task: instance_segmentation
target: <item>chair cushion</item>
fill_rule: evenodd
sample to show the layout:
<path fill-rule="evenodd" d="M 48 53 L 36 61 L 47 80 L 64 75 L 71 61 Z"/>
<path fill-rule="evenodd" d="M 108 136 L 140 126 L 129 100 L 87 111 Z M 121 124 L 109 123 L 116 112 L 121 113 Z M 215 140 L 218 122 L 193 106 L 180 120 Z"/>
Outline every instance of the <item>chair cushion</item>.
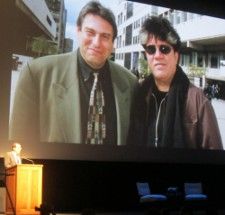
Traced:
<path fill-rule="evenodd" d="M 136 184 L 139 196 L 142 196 L 149 195 L 151 192 L 149 184 L 146 182 L 137 182 Z"/>
<path fill-rule="evenodd" d="M 194 194 L 202 194 L 202 184 L 200 183 L 184 183 L 185 194 L 187 195 Z"/>
<path fill-rule="evenodd" d="M 206 200 L 207 199 L 207 195 L 203 194 L 190 194 L 185 196 L 185 200 Z"/>
<path fill-rule="evenodd" d="M 167 200 L 167 197 L 165 195 L 159 194 L 148 194 L 150 195 L 145 195 L 140 197 L 140 202 L 148 202 L 159 201 L 163 201 Z"/>

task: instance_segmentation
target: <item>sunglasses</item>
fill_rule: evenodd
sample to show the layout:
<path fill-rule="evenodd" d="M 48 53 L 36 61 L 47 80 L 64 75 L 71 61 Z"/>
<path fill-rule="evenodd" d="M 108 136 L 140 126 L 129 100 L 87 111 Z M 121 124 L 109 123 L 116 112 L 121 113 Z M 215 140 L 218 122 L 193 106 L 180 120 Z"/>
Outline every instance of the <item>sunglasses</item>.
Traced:
<path fill-rule="evenodd" d="M 162 54 L 166 54 L 165 55 L 170 53 L 172 49 L 170 46 L 166 45 L 161 45 L 159 46 L 159 50 Z M 156 49 L 157 49 L 155 45 L 147 45 L 149 46 L 144 46 L 145 51 L 149 54 L 152 55 L 154 55 L 156 53 Z"/>

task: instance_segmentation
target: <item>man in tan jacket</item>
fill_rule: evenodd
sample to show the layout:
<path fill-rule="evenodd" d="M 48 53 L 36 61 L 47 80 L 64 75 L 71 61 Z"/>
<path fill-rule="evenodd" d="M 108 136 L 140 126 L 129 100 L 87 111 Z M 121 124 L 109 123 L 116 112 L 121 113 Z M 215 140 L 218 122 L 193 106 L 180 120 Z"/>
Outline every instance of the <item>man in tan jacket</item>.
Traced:
<path fill-rule="evenodd" d="M 5 168 L 9 168 L 18 164 L 22 164 L 20 155 L 22 148 L 20 143 L 14 142 L 12 145 L 12 150 L 6 153 L 6 155 L 4 159 L 4 162 Z"/>

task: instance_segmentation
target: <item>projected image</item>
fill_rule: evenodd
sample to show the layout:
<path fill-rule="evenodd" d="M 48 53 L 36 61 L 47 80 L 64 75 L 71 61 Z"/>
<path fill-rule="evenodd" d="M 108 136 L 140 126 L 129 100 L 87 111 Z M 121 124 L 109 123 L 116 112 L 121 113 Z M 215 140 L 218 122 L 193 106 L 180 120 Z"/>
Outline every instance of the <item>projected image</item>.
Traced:
<path fill-rule="evenodd" d="M 48 39 L 44 43 L 41 37 L 35 38 L 30 46 L 34 59 L 24 63 L 23 68 L 13 72 L 10 113 L 9 139 L 20 142 L 34 142 L 47 145 L 59 143 L 65 145 L 96 145 L 159 148 L 212 149 L 223 150 L 225 142 L 225 135 L 222 131 L 225 127 L 225 116 L 223 111 L 225 104 L 225 83 L 223 79 L 225 72 L 224 62 L 225 58 L 225 20 L 213 17 L 161 7 L 154 5 L 125 1 L 116 1 L 115 5 L 108 10 L 108 6 L 104 1 L 100 1 L 104 7 L 95 3 L 83 2 L 74 20 L 73 6 L 65 1 L 65 6 L 69 14 L 73 13 L 73 23 L 68 16 L 67 25 L 67 30 L 74 26 L 74 33 L 71 37 L 75 38 L 74 50 L 66 51 L 61 46 L 57 37 L 53 38 L 52 42 Z M 40 44 L 48 44 L 48 49 L 36 50 L 35 42 Z M 96 11 L 94 15 L 89 11 L 90 7 Z M 89 3 L 88 8 L 84 5 Z"/>

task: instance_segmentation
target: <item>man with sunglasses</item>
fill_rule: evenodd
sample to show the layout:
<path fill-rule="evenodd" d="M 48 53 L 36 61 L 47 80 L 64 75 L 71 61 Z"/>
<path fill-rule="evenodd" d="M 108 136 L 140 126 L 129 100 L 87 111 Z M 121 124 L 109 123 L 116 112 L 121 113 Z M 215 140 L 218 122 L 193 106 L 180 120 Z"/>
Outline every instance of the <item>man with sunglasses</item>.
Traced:
<path fill-rule="evenodd" d="M 178 64 L 181 45 L 180 37 L 167 19 L 160 17 L 149 17 L 143 24 L 140 34 L 140 40 L 145 52 L 149 68 L 151 72 L 150 76 L 145 79 L 141 84 L 138 90 L 136 104 L 136 109 L 134 113 L 134 123 L 131 129 L 131 139 L 137 144 L 143 144 L 152 147 L 160 148 L 164 147 L 169 148 L 215 149 L 223 149 L 219 129 L 213 108 L 210 102 L 205 96 L 201 90 L 190 83 L 189 79 Z"/>

